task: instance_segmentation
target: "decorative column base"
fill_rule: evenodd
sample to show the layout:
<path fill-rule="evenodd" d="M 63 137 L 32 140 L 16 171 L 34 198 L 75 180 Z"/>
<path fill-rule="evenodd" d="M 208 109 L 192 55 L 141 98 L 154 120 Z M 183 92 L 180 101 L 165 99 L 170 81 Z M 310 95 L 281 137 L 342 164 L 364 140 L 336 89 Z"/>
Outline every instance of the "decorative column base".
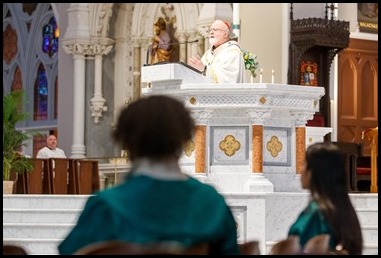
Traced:
<path fill-rule="evenodd" d="M 83 145 L 77 144 L 73 144 L 71 147 L 71 154 L 70 158 L 77 159 L 81 159 L 86 158 L 86 147 Z"/>
<path fill-rule="evenodd" d="M 272 183 L 261 173 L 253 173 L 250 177 L 250 179 L 245 183 L 244 187 L 244 191 L 247 192 L 274 192 L 274 187 Z"/>
<path fill-rule="evenodd" d="M 193 177 L 200 181 L 200 182 L 204 183 L 208 183 L 208 176 L 207 178 L 206 173 L 194 173 Z"/>

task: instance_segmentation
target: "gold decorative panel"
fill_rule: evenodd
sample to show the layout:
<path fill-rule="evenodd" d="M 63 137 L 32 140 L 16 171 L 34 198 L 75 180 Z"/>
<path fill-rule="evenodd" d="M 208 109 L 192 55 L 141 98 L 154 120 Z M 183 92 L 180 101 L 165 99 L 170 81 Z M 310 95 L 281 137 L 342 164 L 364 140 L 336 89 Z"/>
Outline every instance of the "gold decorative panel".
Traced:
<path fill-rule="evenodd" d="M 260 101 L 261 104 L 265 104 L 267 100 L 266 99 L 265 97 L 261 97 L 259 101 Z"/>
<path fill-rule="evenodd" d="M 292 149 L 291 142 L 291 128 L 275 127 L 264 127 L 263 146 L 263 153 L 264 157 L 263 164 L 265 166 L 288 166 L 288 167 L 292 166 L 291 161 L 291 147 Z"/>
<path fill-rule="evenodd" d="M 266 147 L 269 152 L 270 152 L 273 157 L 277 157 L 280 151 L 282 151 L 283 147 L 282 143 L 279 140 L 277 136 L 272 136 L 270 140 L 270 141 L 267 142 Z"/>
<path fill-rule="evenodd" d="M 240 149 L 241 145 L 239 141 L 237 141 L 233 135 L 227 135 L 224 139 L 224 140 L 219 143 L 219 147 L 225 154 L 225 155 L 229 156 L 229 157 L 234 155 L 236 151 Z"/>
<path fill-rule="evenodd" d="M 197 101 L 195 97 L 191 97 L 189 101 L 193 106 Z"/>
<path fill-rule="evenodd" d="M 189 157 L 193 154 L 192 153 L 195 149 L 195 144 L 193 140 L 189 140 L 184 149 L 184 154 L 188 157 Z"/>

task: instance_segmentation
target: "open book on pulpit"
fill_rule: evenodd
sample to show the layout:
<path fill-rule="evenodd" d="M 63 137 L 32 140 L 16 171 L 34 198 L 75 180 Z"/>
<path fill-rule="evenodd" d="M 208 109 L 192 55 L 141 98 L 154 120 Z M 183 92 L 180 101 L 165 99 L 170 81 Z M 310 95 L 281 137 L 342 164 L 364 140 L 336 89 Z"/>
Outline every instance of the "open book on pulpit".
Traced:
<path fill-rule="evenodd" d="M 146 83 L 150 83 L 154 86 L 155 82 L 160 82 L 164 83 L 166 81 L 171 84 L 176 83 L 180 84 L 189 83 L 208 83 L 212 82 L 211 79 L 205 76 L 198 70 L 182 62 L 168 63 L 170 62 L 161 62 L 153 65 L 147 66 L 142 67 L 141 81 Z"/>

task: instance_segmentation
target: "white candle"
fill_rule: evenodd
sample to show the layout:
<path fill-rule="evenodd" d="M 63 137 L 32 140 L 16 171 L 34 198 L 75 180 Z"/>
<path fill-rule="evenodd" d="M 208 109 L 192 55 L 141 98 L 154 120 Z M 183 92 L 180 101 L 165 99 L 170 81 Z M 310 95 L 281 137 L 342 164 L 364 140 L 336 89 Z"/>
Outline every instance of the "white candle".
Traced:
<path fill-rule="evenodd" d="M 254 78 L 251 74 L 250 78 L 250 82 L 253 83 Z"/>
<path fill-rule="evenodd" d="M 272 69 L 272 82 L 274 85 L 275 74 L 274 69 Z"/>
<path fill-rule="evenodd" d="M 260 72 L 259 82 L 262 83 L 262 80 L 263 70 L 261 67 Z"/>
<path fill-rule="evenodd" d="M 233 3 L 233 24 L 239 24 L 240 17 L 239 17 L 240 15 L 239 8 L 239 6 L 240 8 L 239 3 Z"/>
<path fill-rule="evenodd" d="M 238 3 L 233 3 L 233 30 L 232 30 L 234 35 L 239 38 L 240 30 L 240 11 L 239 13 L 240 4 Z"/>

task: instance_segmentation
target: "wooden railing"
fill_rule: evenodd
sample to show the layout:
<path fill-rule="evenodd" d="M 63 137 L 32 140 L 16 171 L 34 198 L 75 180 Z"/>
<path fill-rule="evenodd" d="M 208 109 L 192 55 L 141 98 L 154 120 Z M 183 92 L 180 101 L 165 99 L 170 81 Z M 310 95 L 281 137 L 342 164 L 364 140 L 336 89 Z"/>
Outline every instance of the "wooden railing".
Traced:
<path fill-rule="evenodd" d="M 15 193 L 24 194 L 91 194 L 100 189 L 98 161 L 96 160 L 62 158 L 40 159 L 32 158 L 34 168 L 32 171 L 19 174 L 17 178 Z"/>
<path fill-rule="evenodd" d="M 369 128 L 369 129 L 362 132 L 362 138 L 363 140 L 365 136 L 371 143 L 371 183 L 370 192 L 373 193 L 378 193 L 378 170 L 377 166 L 378 154 L 378 127 L 374 127 L 376 128 Z"/>
<path fill-rule="evenodd" d="M 374 193 L 378 192 L 378 170 L 377 165 L 378 149 L 378 135 L 372 134 L 374 135 L 367 135 L 372 142 L 372 156 L 363 156 L 363 143 L 345 142 L 332 142 L 338 146 L 343 155 L 348 182 L 348 190 L 356 192 L 369 192 Z M 370 189 L 366 181 L 370 181 Z M 370 133 L 375 132 L 369 130 Z"/>

